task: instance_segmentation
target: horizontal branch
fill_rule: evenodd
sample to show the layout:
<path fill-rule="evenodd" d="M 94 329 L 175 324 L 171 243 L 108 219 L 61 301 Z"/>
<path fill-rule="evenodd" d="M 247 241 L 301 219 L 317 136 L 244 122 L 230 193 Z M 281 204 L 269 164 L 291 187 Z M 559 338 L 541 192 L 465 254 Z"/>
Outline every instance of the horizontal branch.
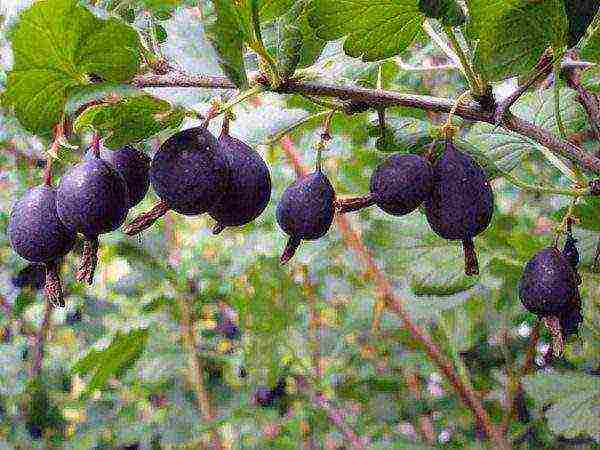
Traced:
<path fill-rule="evenodd" d="M 321 82 L 305 81 L 289 81 L 278 89 L 279 93 L 299 94 L 340 99 L 369 108 L 375 108 L 399 106 L 421 109 L 436 112 L 449 112 L 454 105 L 454 100 L 430 96 L 408 94 L 385 90 L 367 88 L 356 86 L 340 86 Z M 509 130 L 531 139 L 546 147 L 554 153 L 577 163 L 594 173 L 600 173 L 600 160 L 575 145 L 528 121 L 510 114 L 506 114 L 500 125 Z M 139 88 L 150 87 L 192 87 L 226 89 L 235 89 L 234 85 L 225 77 L 198 75 L 188 75 L 178 72 L 165 75 L 148 75 L 138 76 L 131 82 Z M 484 110 L 475 102 L 463 102 L 458 107 L 455 114 L 465 119 L 494 124 L 494 113 Z"/>

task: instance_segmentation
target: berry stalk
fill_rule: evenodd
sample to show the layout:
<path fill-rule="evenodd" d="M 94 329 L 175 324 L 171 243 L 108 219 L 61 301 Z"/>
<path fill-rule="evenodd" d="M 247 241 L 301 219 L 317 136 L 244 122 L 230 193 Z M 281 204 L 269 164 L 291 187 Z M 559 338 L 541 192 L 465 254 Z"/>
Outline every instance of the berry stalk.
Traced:
<path fill-rule="evenodd" d="M 122 227 L 124 233 L 130 236 L 133 236 L 138 234 L 145 230 L 155 223 L 158 219 L 165 215 L 170 209 L 168 205 L 164 201 L 160 201 L 151 209 L 139 215 L 128 224 Z"/>

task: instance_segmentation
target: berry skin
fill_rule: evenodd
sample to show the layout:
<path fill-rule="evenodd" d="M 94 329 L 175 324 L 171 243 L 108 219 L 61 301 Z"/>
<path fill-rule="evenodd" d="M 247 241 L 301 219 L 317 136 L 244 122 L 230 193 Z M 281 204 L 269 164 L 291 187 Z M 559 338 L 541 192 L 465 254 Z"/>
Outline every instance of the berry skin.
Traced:
<path fill-rule="evenodd" d="M 226 157 L 220 152 L 216 138 L 204 127 L 195 127 L 177 133 L 164 142 L 153 158 L 150 173 L 151 183 L 156 193 L 169 208 L 181 214 L 188 215 L 195 215 L 204 213 L 222 197 L 225 191 L 228 175 Z"/>
<path fill-rule="evenodd" d="M 127 185 L 122 176 L 108 163 L 100 158 L 91 158 L 78 164 L 62 177 L 57 190 L 57 206 L 58 214 L 63 223 L 71 230 L 82 234 L 89 239 L 95 239 L 101 234 L 112 231 L 121 226 L 127 216 L 129 201 Z"/>
<path fill-rule="evenodd" d="M 150 165 L 151 159 L 143 152 L 130 145 L 127 145 L 119 149 L 112 151 L 104 148 L 100 149 L 100 157 L 114 168 L 124 179 L 127 185 L 129 197 L 129 203 L 128 207 L 132 208 L 141 202 L 147 193 L 150 185 L 149 177 Z M 96 157 L 90 149 L 86 154 L 86 159 L 91 159 Z"/>
<path fill-rule="evenodd" d="M 433 183 L 433 174 L 431 166 L 426 159 L 418 155 L 395 154 L 388 158 L 378 166 L 371 176 L 370 185 L 370 193 L 362 197 L 339 199 L 336 204 L 341 213 L 357 211 L 375 204 L 386 213 L 397 216 L 409 214 L 419 207 L 431 194 Z"/>
<path fill-rule="evenodd" d="M 390 157 L 377 167 L 371 178 L 370 185 L 370 191 L 374 196 L 376 205 L 388 214 L 395 215 L 403 215 L 411 213 L 417 208 L 429 197 L 432 188 L 433 174 L 431 167 L 425 158 L 418 155 L 406 155 L 398 154 Z"/>
<path fill-rule="evenodd" d="M 426 215 L 428 222 L 435 233 L 445 239 L 462 241 L 465 254 L 465 274 L 470 275 L 478 275 L 478 264 L 473 242 L 473 238 L 484 231 L 489 225 L 493 216 L 494 200 L 493 193 L 484 172 L 473 158 L 459 150 L 449 138 L 444 153 L 436 162 L 433 168 L 433 187 L 431 197 L 425 201 Z"/>
<path fill-rule="evenodd" d="M 539 252 L 527 263 L 519 285 L 519 296 L 524 307 L 530 312 L 542 318 L 552 316 L 559 316 L 568 309 L 570 300 L 579 297 L 575 273 L 569 262 L 556 247 L 548 247 Z"/>
<path fill-rule="evenodd" d="M 574 297 L 563 313 L 559 317 L 561 330 L 564 336 L 567 337 L 571 335 L 578 334 L 579 328 L 583 320 L 581 299 L 578 292 L 577 297 Z"/>
<path fill-rule="evenodd" d="M 240 140 L 230 136 L 226 133 L 222 133 L 218 140 L 219 147 L 226 159 L 229 175 L 224 194 L 208 211 L 209 215 L 218 223 L 215 229 L 216 233 L 228 226 L 238 226 L 246 224 L 258 217 L 264 210 L 268 204 L 271 194 L 271 180 L 268 168 L 259 154 Z"/>
<path fill-rule="evenodd" d="M 325 174 L 319 170 L 299 179 L 285 190 L 277 208 L 276 214 L 278 223 L 282 230 L 291 237 L 281 259 L 282 263 L 286 263 L 293 255 L 302 240 L 315 240 L 325 236 L 333 221 L 335 210 L 335 191 Z"/>
<path fill-rule="evenodd" d="M 61 221 L 57 213 L 56 202 L 56 192 L 51 186 L 41 185 L 31 189 L 19 200 L 14 205 L 10 215 L 8 230 L 8 235 L 12 248 L 22 257 L 31 263 L 44 263 L 54 261 L 70 252 L 75 242 L 75 234 L 68 229 Z"/>

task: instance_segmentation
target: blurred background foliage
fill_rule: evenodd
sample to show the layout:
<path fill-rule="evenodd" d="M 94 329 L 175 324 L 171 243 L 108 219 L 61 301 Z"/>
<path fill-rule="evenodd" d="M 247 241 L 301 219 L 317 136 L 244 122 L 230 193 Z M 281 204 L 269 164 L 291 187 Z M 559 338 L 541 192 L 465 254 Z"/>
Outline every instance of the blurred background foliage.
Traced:
<path fill-rule="evenodd" d="M 67 308 L 54 310 L 41 378 L 31 379 L 28 374 L 35 333 L 43 319 L 44 305 L 38 272 L 11 251 L 5 232 L 0 233 L 0 297 L 5 308 L 0 311 L 0 449 L 180 449 L 206 446 L 211 438 L 199 410 L 190 361 L 198 357 L 216 419 L 226 449 L 346 448 L 343 438 L 297 384 L 303 377 L 335 400 L 358 435 L 367 437 L 371 448 L 485 448 L 482 429 L 397 318 L 385 312 L 375 324 L 379 286 L 336 224 L 321 241 L 304 244 L 289 267 L 281 267 L 277 259 L 286 242 L 275 221 L 275 206 L 285 187 L 296 178 L 289 155 L 274 137 L 288 135 L 287 148 L 293 147 L 306 168 L 314 164 L 324 109 L 302 97 L 263 94 L 235 107 L 231 133 L 256 148 L 268 161 L 274 184 L 271 206 L 252 224 L 212 236 L 210 218 L 169 215 L 137 239 L 116 232 L 104 237 L 95 284 L 89 288 L 75 282 L 73 272 L 80 246 L 62 264 Z M 525 359 L 536 318 L 521 307 L 516 288 L 525 262 L 542 247 L 550 245 L 569 199 L 526 192 L 497 177 L 493 183 L 497 203 L 493 223 L 477 240 L 482 276 L 464 277 L 461 248 L 432 234 L 421 211 L 396 219 L 372 208 L 347 216 L 348 223 L 369 250 L 413 319 L 431 332 L 437 344 L 452 357 L 462 376 L 469 376 L 495 423 L 503 423 L 507 399 Z M 551 339 L 544 329 L 534 353 L 534 367 L 517 399 L 516 415 L 506 422 L 515 448 L 596 448 L 600 435 L 600 275 L 593 265 L 600 241 L 599 201 L 586 199 L 575 211 L 581 221 L 574 231 L 580 245 L 584 321 L 580 334 L 567 343 L 564 358 L 547 365 L 544 358 Z M 400 141 L 378 141 L 375 113 L 335 114 L 332 123 L 332 139 L 325 154 L 325 167 L 339 195 L 367 193 L 370 174 L 387 153 L 401 147 L 403 134 L 427 130 L 445 119 L 441 115 L 394 107 L 387 112 L 388 124 Z M 327 44 L 311 72 L 328 81 L 374 87 L 381 66 L 385 89 L 455 98 L 467 88 L 458 70 L 419 70 L 448 62 L 436 47 L 423 39 L 399 56 L 372 64 L 344 56 L 340 41 Z M 204 30 L 203 17 L 211 6 L 178 0 L 98 0 L 89 5 L 99 14 L 120 14 L 145 33 L 151 23 L 165 56 L 190 73 L 222 74 Z M 48 143 L 27 133 L 9 113 L 0 111 L 0 222 L 5 231 L 11 205 L 26 189 L 40 182 Z M 489 125 L 463 123 L 460 138 L 501 169 L 527 181 L 568 187 L 568 180 L 544 160 L 536 144 Z M 206 112 L 218 91 L 199 89 L 147 89 L 148 93 L 177 107 Z M 536 91 L 523 97 L 513 111 L 543 127 L 556 130 L 549 91 Z M 13 60 L 5 33 L 31 1 L 3 0 L 0 10 L 0 90 Z M 565 88 L 562 113 L 570 134 L 586 129 L 586 116 Z M 83 143 L 72 137 L 73 148 L 59 151 L 57 174 L 81 158 Z M 139 145 L 150 154 L 174 131 L 168 129 Z M 584 81 L 590 90 L 600 91 L 600 70 L 589 70 Z M 285 387 L 274 400 L 257 401 L 257 395 L 278 385 Z M 157 199 L 153 192 L 128 217 L 150 207 Z M 180 115 L 173 125 L 189 126 L 198 122 Z M 123 129 L 132 131 L 136 122 L 124 113 Z M 277 28 L 265 26 L 265 40 L 275 39 Z M 247 68 L 257 68 L 254 55 L 247 55 Z M 315 364 L 322 368 L 321 378 L 313 378 Z M 161 112 L 160 104 L 139 107 Z M 510 82 L 498 87 L 500 92 L 513 86 Z M 210 125 L 218 134 L 220 119 Z M 421 426 L 426 416 L 431 429 Z M 596 152 L 597 143 L 585 143 Z"/>

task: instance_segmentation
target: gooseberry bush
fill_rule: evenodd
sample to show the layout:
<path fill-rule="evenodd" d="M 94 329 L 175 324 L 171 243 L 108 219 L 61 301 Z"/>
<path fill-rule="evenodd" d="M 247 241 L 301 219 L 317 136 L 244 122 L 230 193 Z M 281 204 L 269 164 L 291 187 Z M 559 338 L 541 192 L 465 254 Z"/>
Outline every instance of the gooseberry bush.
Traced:
<path fill-rule="evenodd" d="M 597 448 L 600 442 L 600 269 L 600 17 L 596 0 L 39 0 L 7 0 L 0 5 L 0 157 L 2 168 L 0 335 L 0 448 L 129 449 L 258 449 Z"/>

